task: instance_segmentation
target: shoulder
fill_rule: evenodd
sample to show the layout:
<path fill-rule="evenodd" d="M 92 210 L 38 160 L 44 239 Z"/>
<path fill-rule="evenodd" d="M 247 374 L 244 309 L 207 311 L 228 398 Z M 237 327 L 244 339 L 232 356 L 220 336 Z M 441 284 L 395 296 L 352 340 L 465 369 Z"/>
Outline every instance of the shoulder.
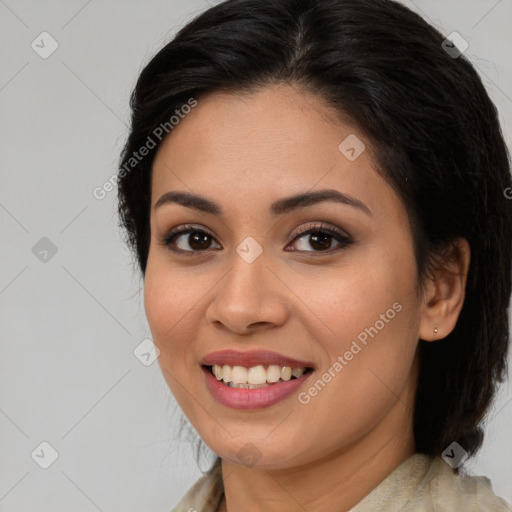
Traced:
<path fill-rule="evenodd" d="M 463 472 L 458 473 L 439 456 L 433 457 L 420 453 L 416 453 L 400 465 L 390 474 L 358 504 L 350 512 L 372 512 L 376 510 L 398 510 L 405 512 L 512 512 L 512 507 L 504 499 L 499 497 L 494 493 L 489 479 L 482 476 L 473 476 Z"/>
<path fill-rule="evenodd" d="M 463 470 L 458 474 L 439 456 L 432 459 L 431 466 L 425 481 L 425 489 L 428 493 L 435 510 L 459 510 L 481 512 L 512 512 L 512 506 L 504 499 L 494 493 L 491 482 L 488 477 L 471 475 Z"/>

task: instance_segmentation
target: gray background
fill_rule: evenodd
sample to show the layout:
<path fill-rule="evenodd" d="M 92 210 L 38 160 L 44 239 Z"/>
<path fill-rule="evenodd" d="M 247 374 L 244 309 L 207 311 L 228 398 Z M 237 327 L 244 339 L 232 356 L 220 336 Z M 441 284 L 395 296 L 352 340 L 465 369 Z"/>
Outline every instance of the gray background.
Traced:
<path fill-rule="evenodd" d="M 0 511 L 168 511 L 201 474 L 193 459 L 192 443 L 178 440 L 176 425 L 180 414 L 156 363 L 145 367 L 132 351 L 150 334 L 144 315 L 141 283 L 117 228 L 115 189 L 100 201 L 91 192 L 115 174 L 119 152 L 127 132 L 129 94 L 143 65 L 181 26 L 208 5 L 205 0 L 97 1 L 48 1 L 0 0 L 0 131 L 1 141 L 0 224 L 1 228 L 0 309 L 2 332 L 0 363 Z M 512 122 L 512 0 L 427 1 L 404 2 L 447 34 L 457 30 L 470 44 L 465 53 L 477 66 L 499 110 L 509 148 Z M 485 446 L 469 468 L 491 478 L 495 492 L 512 502 L 512 440 L 512 393 L 507 382 L 502 388 L 487 427 Z M 45 60 L 30 45 L 44 30 L 50 33 L 60 46 Z M 46 440 L 58 453 L 58 458 L 46 471 L 37 464 L 51 453 L 39 445 Z M 50 240 L 58 252 L 34 254 L 45 249 L 47 241 L 39 242 L 44 236 Z"/>

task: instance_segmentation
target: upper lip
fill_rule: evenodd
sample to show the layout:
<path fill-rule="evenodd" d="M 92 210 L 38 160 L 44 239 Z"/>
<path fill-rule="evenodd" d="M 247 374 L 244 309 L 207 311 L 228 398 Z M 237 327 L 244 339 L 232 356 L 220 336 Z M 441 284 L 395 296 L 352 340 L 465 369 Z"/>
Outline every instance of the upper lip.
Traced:
<path fill-rule="evenodd" d="M 220 366 L 225 365 L 250 367 L 260 365 L 269 365 L 288 366 L 293 368 L 304 367 L 313 368 L 313 363 L 299 360 L 279 354 L 275 352 L 264 350 L 236 351 L 238 350 L 223 350 L 210 353 L 202 359 L 201 364 L 207 366 L 218 365 Z"/>

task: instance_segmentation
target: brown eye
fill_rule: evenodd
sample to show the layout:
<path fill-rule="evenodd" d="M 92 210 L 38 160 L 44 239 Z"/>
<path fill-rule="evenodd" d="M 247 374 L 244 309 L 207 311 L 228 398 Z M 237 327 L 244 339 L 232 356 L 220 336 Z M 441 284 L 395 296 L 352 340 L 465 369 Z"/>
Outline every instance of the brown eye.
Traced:
<path fill-rule="evenodd" d="M 302 247 L 294 250 L 309 252 L 332 252 L 331 249 L 343 248 L 353 244 L 353 240 L 340 230 L 334 228 L 322 226 L 314 226 L 300 230 L 299 234 L 295 237 L 294 242 L 304 239 L 301 243 Z M 338 242 L 333 248 L 331 244 L 334 242 Z M 307 249 L 308 247 L 313 248 L 313 251 Z"/>
<path fill-rule="evenodd" d="M 316 253 L 331 253 L 337 250 L 342 249 L 351 245 L 353 241 L 349 236 L 342 231 L 330 226 L 318 225 L 300 229 L 293 241 L 295 245 L 299 241 L 301 247 L 292 249 L 292 251 Z M 210 233 L 202 229 L 196 228 L 192 226 L 185 225 L 176 228 L 162 238 L 159 243 L 167 247 L 173 252 L 178 253 L 191 255 L 212 250 L 213 243 L 217 244 L 217 247 L 213 247 L 216 250 L 221 248 Z"/>
<path fill-rule="evenodd" d="M 200 229 L 183 226 L 172 231 L 162 239 L 161 244 L 166 246 L 172 251 L 185 253 L 186 252 L 190 253 L 206 251 L 211 249 L 212 241 L 215 239 L 207 232 Z"/>
<path fill-rule="evenodd" d="M 323 233 L 316 233 L 308 235 L 310 236 L 309 242 L 311 246 L 319 250 L 324 250 L 329 249 L 333 240 L 333 236 L 329 234 Z"/>
<path fill-rule="evenodd" d="M 192 232 L 188 234 L 188 239 L 186 239 L 186 243 L 188 243 L 190 247 L 196 250 L 203 250 L 208 249 L 211 244 L 211 239 L 209 235 L 203 232 Z"/>

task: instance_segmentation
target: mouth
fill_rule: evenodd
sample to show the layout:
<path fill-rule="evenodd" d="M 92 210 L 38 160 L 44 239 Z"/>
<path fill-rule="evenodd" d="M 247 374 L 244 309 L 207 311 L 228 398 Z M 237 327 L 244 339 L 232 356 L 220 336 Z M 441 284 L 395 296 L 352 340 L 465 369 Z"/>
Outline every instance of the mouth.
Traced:
<path fill-rule="evenodd" d="M 201 369 L 205 377 L 205 383 L 212 396 L 222 405 L 233 409 L 246 410 L 258 410 L 273 406 L 292 396 L 311 379 L 316 370 L 313 361 L 295 359 L 290 356 L 267 350 L 254 349 L 245 351 L 235 350 L 221 350 L 206 355 L 200 362 Z"/>
<path fill-rule="evenodd" d="M 263 365 L 261 364 L 250 367 L 224 364 L 225 365 L 202 365 L 202 368 L 216 378 L 219 382 L 227 387 L 241 389 L 257 389 L 271 387 L 278 384 L 299 379 L 307 375 L 313 371 L 313 367 L 303 366 L 299 366 L 295 367 L 279 365 Z"/>

